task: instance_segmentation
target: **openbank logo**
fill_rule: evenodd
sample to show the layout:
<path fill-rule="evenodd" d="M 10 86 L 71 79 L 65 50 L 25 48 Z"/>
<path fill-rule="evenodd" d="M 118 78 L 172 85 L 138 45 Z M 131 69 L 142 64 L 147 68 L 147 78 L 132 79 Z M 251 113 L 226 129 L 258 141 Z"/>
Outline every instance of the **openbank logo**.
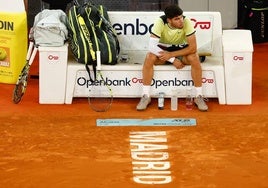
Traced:
<path fill-rule="evenodd" d="M 55 64 L 60 63 L 60 55 L 57 53 L 48 53 L 46 57 L 47 60 L 46 61 L 51 64 Z"/>
<path fill-rule="evenodd" d="M 48 55 L 48 60 L 52 61 L 55 60 L 59 60 L 59 56 L 55 55 Z"/>
<path fill-rule="evenodd" d="M 197 20 L 193 18 L 189 19 L 194 23 L 194 28 L 197 29 L 195 28 L 200 28 L 202 30 L 207 30 L 211 28 L 211 21 L 197 21 Z"/>
<path fill-rule="evenodd" d="M 243 63 L 245 60 L 244 54 L 242 53 L 233 53 L 232 56 L 232 62 L 235 63 Z"/>
<path fill-rule="evenodd" d="M 243 56 L 239 56 L 235 55 L 234 57 L 233 55 L 233 60 L 236 61 L 243 61 L 244 59 L 244 57 Z"/>
<path fill-rule="evenodd" d="M 114 87 L 132 87 L 136 85 L 139 85 L 139 88 L 142 83 L 142 79 L 137 77 L 129 78 L 126 77 L 122 79 L 110 79 L 106 77 L 104 82 L 96 82 L 95 85 L 106 85 Z M 193 80 L 189 79 L 179 79 L 175 77 L 176 78 L 166 80 L 154 79 L 153 78 L 151 86 L 157 89 L 157 88 L 161 87 L 180 86 L 194 86 L 194 84 Z M 79 77 L 76 82 L 78 86 L 84 87 L 88 88 L 94 84 L 87 78 L 83 77 Z M 214 79 L 210 78 L 202 78 L 202 83 L 207 84 L 214 84 Z"/>
<path fill-rule="evenodd" d="M 136 18 L 135 21 L 131 22 L 123 23 L 114 23 L 113 26 L 114 30 L 115 30 L 117 35 L 146 35 L 146 34 L 151 32 L 153 25 L 153 23 L 149 24 L 144 23 L 140 18 Z M 193 18 L 189 19 L 193 22 L 195 30 L 196 29 L 207 30 L 211 29 L 211 21 L 198 21 L 197 19 Z"/>

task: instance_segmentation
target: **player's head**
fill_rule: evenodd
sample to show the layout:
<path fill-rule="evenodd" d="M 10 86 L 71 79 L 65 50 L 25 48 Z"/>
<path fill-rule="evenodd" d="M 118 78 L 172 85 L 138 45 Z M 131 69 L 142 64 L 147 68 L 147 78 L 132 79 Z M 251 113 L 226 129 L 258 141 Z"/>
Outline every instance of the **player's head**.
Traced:
<path fill-rule="evenodd" d="M 183 11 L 178 5 L 174 4 L 172 5 L 170 5 L 165 8 L 164 12 L 167 18 L 171 19 L 175 17 L 180 16 L 183 14 Z"/>
<path fill-rule="evenodd" d="M 177 5 L 171 5 L 167 6 L 164 12 L 165 12 L 165 16 L 166 16 L 168 24 L 172 27 L 175 28 L 182 29 L 184 26 L 184 18 L 182 9 Z"/>

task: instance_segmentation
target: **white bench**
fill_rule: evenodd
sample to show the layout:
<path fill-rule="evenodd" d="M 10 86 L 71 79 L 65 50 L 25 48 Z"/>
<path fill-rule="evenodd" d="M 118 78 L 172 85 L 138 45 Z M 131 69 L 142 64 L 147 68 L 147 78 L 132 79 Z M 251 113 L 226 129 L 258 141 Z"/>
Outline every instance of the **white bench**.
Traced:
<path fill-rule="evenodd" d="M 226 88 L 226 75 L 232 76 L 226 73 L 227 66 L 224 64 L 233 62 L 232 58 L 236 56 L 239 61 L 246 61 L 252 64 L 252 44 L 251 33 L 246 30 L 230 30 L 225 38 L 223 35 L 221 17 L 220 12 L 185 12 L 185 15 L 191 19 L 196 29 L 198 49 L 198 53 L 208 53 L 212 55 L 207 57 L 205 61 L 202 65 L 203 73 L 203 92 L 206 98 L 218 98 L 219 104 L 229 104 L 226 99 L 227 93 Z M 114 97 L 140 97 L 141 93 L 142 79 L 142 73 L 141 75 L 142 66 L 148 46 L 149 32 L 155 18 L 163 14 L 160 12 L 109 12 L 110 19 L 118 35 L 121 47 L 120 56 L 128 57 L 128 62 L 121 61 L 116 65 L 102 65 L 104 77 L 110 81 Z M 157 97 L 158 93 L 164 91 L 167 97 L 171 96 L 173 90 L 177 89 L 179 97 L 184 97 L 186 87 L 193 86 L 193 82 L 190 75 L 190 66 L 187 66 L 182 69 L 178 70 L 172 65 L 162 65 L 160 66 L 155 66 L 155 72 L 152 87 L 152 97 Z M 74 97 L 88 97 L 88 91 L 90 84 L 84 65 L 76 62 L 69 52 L 66 76 L 66 85 L 65 90 L 61 92 L 61 99 L 58 103 L 71 104 Z M 251 91 L 247 86 L 243 92 L 244 97 L 238 99 L 238 104 L 251 104 Z M 234 43 L 234 46 L 228 44 L 224 47 L 225 42 L 222 40 L 236 40 L 237 36 L 247 41 L 244 45 Z M 40 103 L 57 103 L 50 101 L 51 96 L 47 97 L 43 95 Z M 46 79 L 50 79 L 52 84 L 56 85 L 55 78 L 52 82 L 51 75 Z M 236 93 L 233 88 L 229 93 L 232 97 Z M 247 75 L 251 80 L 251 71 L 249 68 Z M 230 59 L 225 59 L 225 51 L 226 49 L 226 56 Z M 247 54 L 247 59 L 241 57 Z M 232 46 L 233 51 L 229 51 Z M 244 67 L 243 63 L 239 65 Z M 43 52 L 47 51 L 43 48 Z M 40 68 L 40 73 L 43 71 Z M 236 100 L 231 103 L 236 103 Z M 252 83 L 245 83 L 250 85 Z"/>

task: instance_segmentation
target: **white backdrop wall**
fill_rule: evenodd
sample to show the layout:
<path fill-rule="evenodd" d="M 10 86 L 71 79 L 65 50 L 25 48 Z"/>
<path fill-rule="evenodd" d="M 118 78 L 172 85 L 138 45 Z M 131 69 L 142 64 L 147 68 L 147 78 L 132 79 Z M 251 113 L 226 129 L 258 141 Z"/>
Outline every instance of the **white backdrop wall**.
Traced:
<path fill-rule="evenodd" d="M 185 11 L 217 11 L 221 12 L 222 18 L 223 29 L 227 29 L 236 28 L 237 26 L 237 14 L 238 4 L 237 0 L 179 0 L 179 4 L 181 8 Z"/>

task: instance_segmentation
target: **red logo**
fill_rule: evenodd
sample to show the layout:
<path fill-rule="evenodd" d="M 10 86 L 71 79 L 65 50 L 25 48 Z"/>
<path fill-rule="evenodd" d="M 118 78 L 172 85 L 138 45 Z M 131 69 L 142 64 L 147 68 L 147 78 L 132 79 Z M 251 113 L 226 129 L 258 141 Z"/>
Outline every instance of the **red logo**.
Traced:
<path fill-rule="evenodd" d="M 233 56 L 233 60 L 236 61 L 243 61 L 244 59 L 244 57 L 240 56 Z"/>
<path fill-rule="evenodd" d="M 209 21 L 204 21 L 198 22 L 196 19 L 192 18 L 191 17 L 191 21 L 195 23 L 194 28 L 200 27 L 198 28 L 203 29 L 210 29 L 211 27 L 211 22 Z"/>
<path fill-rule="evenodd" d="M 214 79 L 210 78 L 202 78 L 202 83 L 214 83 Z"/>
<path fill-rule="evenodd" d="M 50 60 L 59 60 L 59 56 L 49 55 L 48 58 Z"/>
<path fill-rule="evenodd" d="M 132 78 L 132 82 L 135 83 L 143 83 L 143 80 L 140 78 Z"/>

